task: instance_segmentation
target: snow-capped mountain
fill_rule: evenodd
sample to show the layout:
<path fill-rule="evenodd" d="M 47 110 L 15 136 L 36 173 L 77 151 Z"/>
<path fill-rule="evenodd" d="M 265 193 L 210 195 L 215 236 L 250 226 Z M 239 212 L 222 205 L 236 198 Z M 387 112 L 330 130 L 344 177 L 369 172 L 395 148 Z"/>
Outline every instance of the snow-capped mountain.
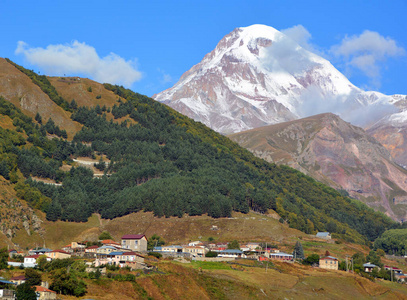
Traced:
<path fill-rule="evenodd" d="M 275 29 L 264 25 L 254 25 L 247 27 L 237 28 L 223 38 L 212 52 L 208 53 L 201 62 L 187 71 L 173 87 L 153 96 L 157 100 L 167 104 L 182 113 L 222 133 L 230 133 L 296 119 L 325 112 L 331 112 L 339 115 L 345 120 L 361 126 L 373 123 L 385 115 L 395 112 L 394 97 L 375 92 L 365 92 L 355 86 L 327 60 L 304 49 L 287 36 Z"/>

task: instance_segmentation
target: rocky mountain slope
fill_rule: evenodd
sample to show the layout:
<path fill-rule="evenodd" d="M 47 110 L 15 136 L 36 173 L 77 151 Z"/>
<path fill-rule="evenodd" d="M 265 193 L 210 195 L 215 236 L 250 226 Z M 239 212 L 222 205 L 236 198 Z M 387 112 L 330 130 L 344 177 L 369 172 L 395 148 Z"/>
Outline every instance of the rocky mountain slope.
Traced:
<path fill-rule="evenodd" d="M 406 168 L 407 166 L 407 96 L 403 95 L 394 96 L 397 101 L 393 104 L 398 108 L 399 111 L 393 114 L 384 117 L 380 120 L 372 125 L 367 129 L 367 133 L 374 137 L 387 148 L 396 162 Z"/>
<path fill-rule="evenodd" d="M 394 97 L 384 95 L 377 92 L 365 92 L 355 86 L 325 59 L 302 48 L 287 36 L 271 27 L 260 25 L 253 25 L 248 27 L 236 29 L 222 39 L 213 51 L 207 54 L 201 62 L 187 71 L 173 87 L 153 96 L 157 100 L 167 104 L 182 113 L 222 133 L 230 133 L 291 120 L 324 112 L 330 112 L 338 114 L 346 120 L 359 125 L 368 125 L 386 115 L 398 111 L 393 104 L 398 100 Z"/>
<path fill-rule="evenodd" d="M 407 171 L 394 163 L 388 151 L 378 142 L 367 134 L 362 129 L 344 121 L 334 114 L 327 113 L 293 121 L 262 127 L 230 135 L 229 137 L 244 147 L 251 150 L 254 154 L 268 161 L 280 164 L 287 164 L 319 180 L 336 188 L 345 190 L 352 196 L 362 200 L 372 207 L 383 211 L 393 218 L 399 220 L 406 219 L 407 205 Z"/>

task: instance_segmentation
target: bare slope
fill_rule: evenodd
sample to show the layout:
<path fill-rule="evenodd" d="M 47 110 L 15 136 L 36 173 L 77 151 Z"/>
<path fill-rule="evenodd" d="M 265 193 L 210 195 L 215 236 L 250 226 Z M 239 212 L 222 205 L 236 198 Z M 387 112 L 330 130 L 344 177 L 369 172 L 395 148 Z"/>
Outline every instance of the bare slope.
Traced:
<path fill-rule="evenodd" d="M 80 124 L 71 120 L 70 113 L 64 110 L 56 104 L 36 85 L 32 82 L 30 78 L 9 63 L 4 59 L 0 57 L 0 95 L 21 109 L 26 114 L 29 116 L 34 117 L 37 112 L 39 112 L 44 120 L 47 120 L 51 117 L 59 127 L 65 129 L 71 139 L 75 133 L 80 130 L 81 126 Z"/>
<path fill-rule="evenodd" d="M 336 188 L 343 189 L 353 196 L 364 201 L 369 205 L 384 212 L 396 220 L 406 219 L 407 205 L 407 171 L 395 164 L 387 150 L 374 139 L 365 133 L 361 128 L 353 126 L 332 114 L 322 114 L 302 119 L 263 127 L 231 135 L 230 138 L 251 151 L 256 155 L 269 161 L 289 165 L 315 178 Z"/>

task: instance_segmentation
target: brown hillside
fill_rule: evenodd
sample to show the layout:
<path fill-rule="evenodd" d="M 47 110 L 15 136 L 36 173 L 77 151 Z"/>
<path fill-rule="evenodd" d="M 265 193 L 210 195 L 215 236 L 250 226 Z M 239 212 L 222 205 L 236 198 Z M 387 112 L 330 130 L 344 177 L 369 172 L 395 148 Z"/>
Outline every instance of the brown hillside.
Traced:
<path fill-rule="evenodd" d="M 72 138 L 75 133 L 80 130 L 81 126 L 80 124 L 71 120 L 69 112 L 65 111 L 51 100 L 39 87 L 32 82 L 30 78 L 9 63 L 4 58 L 0 58 L 0 96 L 2 96 L 22 110 L 23 112 L 29 116 L 34 117 L 37 112 L 39 111 L 44 120 L 48 120 L 51 117 L 59 127 L 64 129 L 67 131 L 69 138 Z"/>
<path fill-rule="evenodd" d="M 346 190 L 350 195 L 363 201 L 372 207 L 385 213 L 396 220 L 407 219 L 407 171 L 403 169 L 394 163 L 388 151 L 376 140 L 370 136 L 362 129 L 344 121 L 334 114 L 328 113 L 288 122 L 262 127 L 231 135 L 229 137 L 251 151 L 257 156 L 271 162 L 289 165 L 313 177 L 318 180 L 335 188 Z"/>
<path fill-rule="evenodd" d="M 48 77 L 48 79 L 51 83 L 56 89 L 59 95 L 69 102 L 71 102 L 74 98 L 78 105 L 79 106 L 87 106 L 92 107 L 98 104 L 102 107 L 104 104 L 107 107 L 111 107 L 118 101 L 118 96 L 111 91 L 106 90 L 102 84 L 86 78 L 72 77 Z M 90 86 L 92 92 L 87 91 Z M 95 98 L 98 96 L 102 96 L 99 99 Z"/>
<path fill-rule="evenodd" d="M 407 299 L 407 286 L 398 283 L 378 280 L 374 282 L 362 277 L 341 271 L 332 271 L 292 264 L 276 262 L 267 269 L 259 265 L 249 265 L 249 261 L 237 261 L 233 269 L 229 263 L 197 263 L 183 264 L 160 260 L 162 261 L 156 264 L 161 274 L 144 275 L 138 276 L 134 282 L 120 282 L 107 279 L 91 280 L 86 280 L 88 291 L 86 298 L 106 300 L 123 299 Z M 64 299 L 77 299 L 69 296 L 60 296 Z M 240 263 L 245 266 L 237 265 Z"/>

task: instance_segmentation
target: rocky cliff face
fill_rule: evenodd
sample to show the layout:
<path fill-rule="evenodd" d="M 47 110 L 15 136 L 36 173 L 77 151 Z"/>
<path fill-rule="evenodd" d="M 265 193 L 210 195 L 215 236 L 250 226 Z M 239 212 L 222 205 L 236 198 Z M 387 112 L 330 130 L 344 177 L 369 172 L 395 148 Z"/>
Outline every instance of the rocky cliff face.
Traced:
<path fill-rule="evenodd" d="M 389 153 L 378 141 L 366 134 L 364 130 L 344 121 L 334 114 L 322 114 L 316 116 L 264 127 L 230 135 L 230 137 L 242 146 L 251 150 L 254 154 L 271 162 L 289 165 L 313 177 L 338 189 L 346 190 L 350 195 L 363 201 L 369 205 L 384 212 L 396 220 L 407 219 L 407 171 L 395 164 Z"/>
<path fill-rule="evenodd" d="M 366 117 L 366 106 L 371 107 L 368 116 L 373 116 L 375 120 L 395 110 L 392 104 L 396 99 L 376 92 L 364 92 L 352 84 L 326 60 L 302 48 L 288 37 L 271 27 L 260 25 L 253 25 L 248 27 L 236 29 L 222 39 L 213 51 L 207 54 L 201 62 L 187 71 L 173 87 L 153 96 L 157 100 L 165 103 L 182 113 L 205 124 L 218 132 L 230 133 L 291 120 L 324 112 L 331 112 L 339 114 L 347 120 L 367 124 L 373 121 Z"/>

